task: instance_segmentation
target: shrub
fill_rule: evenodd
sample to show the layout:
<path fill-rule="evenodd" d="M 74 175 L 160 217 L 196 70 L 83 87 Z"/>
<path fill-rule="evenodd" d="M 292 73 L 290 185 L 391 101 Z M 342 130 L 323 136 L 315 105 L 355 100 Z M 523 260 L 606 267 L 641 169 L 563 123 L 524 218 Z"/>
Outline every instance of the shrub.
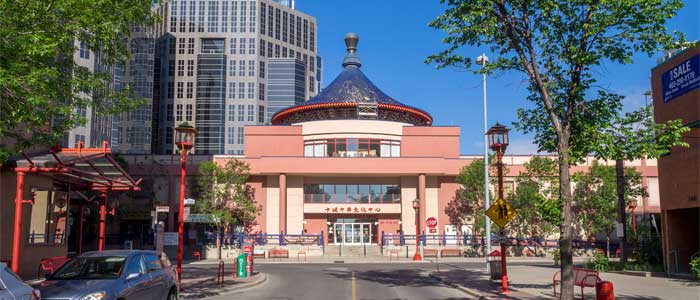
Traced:
<path fill-rule="evenodd" d="M 559 265 L 560 263 L 561 258 L 560 257 L 560 252 L 559 248 L 554 248 L 556 249 L 552 249 L 550 252 L 555 265 Z"/>
<path fill-rule="evenodd" d="M 699 279 L 700 279 L 700 253 L 697 253 L 691 257 L 691 260 L 689 264 L 691 272 L 694 276 L 694 278 Z"/>
<path fill-rule="evenodd" d="M 594 269 L 600 272 L 606 272 L 608 269 L 608 259 L 605 255 L 596 252 L 592 263 Z"/>

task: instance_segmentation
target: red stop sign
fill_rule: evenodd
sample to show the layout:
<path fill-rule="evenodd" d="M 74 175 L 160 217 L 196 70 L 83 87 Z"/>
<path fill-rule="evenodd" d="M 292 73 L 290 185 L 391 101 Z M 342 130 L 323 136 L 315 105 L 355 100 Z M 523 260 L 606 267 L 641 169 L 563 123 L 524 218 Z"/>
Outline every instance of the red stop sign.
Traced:
<path fill-rule="evenodd" d="M 436 228 L 438 224 L 437 218 L 431 217 L 426 220 L 426 225 L 430 228 Z"/>

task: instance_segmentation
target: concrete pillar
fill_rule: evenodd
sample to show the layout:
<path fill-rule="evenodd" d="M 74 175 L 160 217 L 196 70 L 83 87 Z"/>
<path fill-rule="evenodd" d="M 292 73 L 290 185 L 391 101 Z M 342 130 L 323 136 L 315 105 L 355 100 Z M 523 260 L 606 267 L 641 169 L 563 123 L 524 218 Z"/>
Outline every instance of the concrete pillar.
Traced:
<path fill-rule="evenodd" d="M 420 231 L 418 234 L 422 233 L 425 229 L 426 211 L 426 178 L 425 174 L 419 174 L 418 179 L 418 194 L 420 202 L 420 206 L 419 227 Z"/>
<path fill-rule="evenodd" d="M 287 233 L 286 219 L 287 219 L 286 213 L 287 205 L 287 185 L 286 174 L 282 173 L 279 176 L 279 207 L 280 211 L 279 215 L 280 219 L 279 227 L 280 231 Z"/>

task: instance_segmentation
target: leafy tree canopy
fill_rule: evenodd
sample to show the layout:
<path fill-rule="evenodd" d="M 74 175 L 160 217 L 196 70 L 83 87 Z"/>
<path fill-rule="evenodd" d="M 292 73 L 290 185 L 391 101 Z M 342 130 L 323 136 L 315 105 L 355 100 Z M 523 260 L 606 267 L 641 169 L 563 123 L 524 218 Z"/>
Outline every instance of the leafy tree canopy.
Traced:
<path fill-rule="evenodd" d="M 204 161 L 200 166 L 200 175 L 198 179 L 198 200 L 194 206 L 198 212 L 212 215 L 216 226 L 220 228 L 230 225 L 240 225 L 244 226 L 245 230 L 250 230 L 251 226 L 254 225 L 256 217 L 261 208 L 256 203 L 254 197 L 254 191 L 247 183 L 249 176 L 249 166 L 245 163 L 235 159 L 227 161 L 222 167 L 211 161 Z"/>
<path fill-rule="evenodd" d="M 105 72 L 94 73 L 74 63 L 74 53 L 81 42 L 92 52 L 99 50 L 99 55 L 92 53 L 91 58 L 107 66 L 123 65 L 129 56 L 125 39 L 130 36 L 132 26 L 147 26 L 155 22 L 156 17 L 151 11 L 151 0 L 94 1 L 72 0 L 28 0 L 24 1 L 0 0 L 0 101 L 2 109 L 0 113 L 0 165 L 11 154 L 37 144 L 52 145 L 62 137 L 65 132 L 85 122 L 85 118 L 76 112 L 77 108 L 90 107 L 99 114 L 111 114 L 131 108 L 142 102 L 130 99 L 130 90 L 128 86 L 120 90 L 109 89 L 112 84 L 111 75 Z"/>

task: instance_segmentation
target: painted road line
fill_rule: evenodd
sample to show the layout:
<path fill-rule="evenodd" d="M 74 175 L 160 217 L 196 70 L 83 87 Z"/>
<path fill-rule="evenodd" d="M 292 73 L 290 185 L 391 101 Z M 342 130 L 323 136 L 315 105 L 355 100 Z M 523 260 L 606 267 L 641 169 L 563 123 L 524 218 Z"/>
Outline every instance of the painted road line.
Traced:
<path fill-rule="evenodd" d="M 352 297 L 351 298 L 352 300 L 356 300 L 356 281 L 355 272 L 352 272 L 351 289 L 351 293 Z"/>

